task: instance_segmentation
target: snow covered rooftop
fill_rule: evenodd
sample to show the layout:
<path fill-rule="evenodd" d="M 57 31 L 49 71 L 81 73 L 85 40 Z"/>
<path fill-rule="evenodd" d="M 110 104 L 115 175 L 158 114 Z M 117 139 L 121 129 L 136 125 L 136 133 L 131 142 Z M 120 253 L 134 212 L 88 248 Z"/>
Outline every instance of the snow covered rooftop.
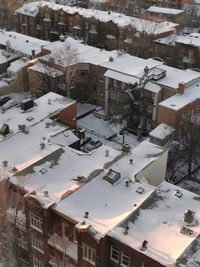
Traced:
<path fill-rule="evenodd" d="M 192 34 L 181 36 L 182 35 L 178 35 L 172 34 L 166 37 L 160 38 L 156 40 L 155 41 L 155 42 L 163 44 L 170 45 L 174 46 L 176 44 L 174 43 L 179 43 L 195 47 L 199 48 L 200 46 L 200 33 L 190 33 Z"/>
<path fill-rule="evenodd" d="M 64 74 L 63 72 L 55 68 L 51 67 L 46 64 L 41 63 L 40 61 L 36 61 L 33 66 L 32 66 L 27 69 L 31 70 L 41 73 L 43 73 L 45 75 L 53 77 L 53 78 L 63 76 Z"/>
<path fill-rule="evenodd" d="M 60 5 L 44 1 L 35 1 L 37 2 L 32 2 L 24 5 L 16 11 L 16 13 L 34 17 L 38 14 L 39 8 L 47 6 L 53 10 L 62 10 L 69 14 L 77 14 L 83 17 L 88 19 L 93 18 L 102 22 L 108 22 L 112 21 L 115 25 L 116 24 L 120 27 L 130 26 L 135 27 L 137 31 L 142 32 L 144 31 L 149 34 L 158 34 L 169 31 L 173 31 L 176 28 L 177 24 L 169 22 L 165 22 L 159 23 L 154 22 L 127 16 L 119 13 L 102 11 L 98 10 L 67 6 Z"/>
<path fill-rule="evenodd" d="M 40 53 L 41 51 L 41 46 L 42 46 L 49 43 L 49 42 L 35 38 L 25 35 L 16 32 L 0 30 L 0 44 L 4 46 L 8 46 L 10 49 L 16 51 L 14 52 L 19 52 L 26 55 L 31 56 L 32 54 L 32 50 L 35 50 L 35 53 L 36 55 Z"/>
<path fill-rule="evenodd" d="M 43 47 L 51 52 L 51 54 L 44 56 L 44 60 L 52 57 L 54 58 L 56 63 L 60 65 L 66 66 L 71 65 L 77 63 L 88 63 L 97 65 L 105 62 L 109 61 L 109 57 L 111 57 L 115 58 L 118 56 L 118 52 L 116 50 L 112 51 L 107 51 L 103 49 L 99 49 L 82 43 L 81 42 L 70 37 L 67 37 L 64 42 L 59 41 L 53 42 Z M 65 51 L 69 47 L 71 51 L 70 53 L 69 51 L 69 55 L 73 56 L 74 54 L 74 59 L 69 60 L 67 59 L 68 55 Z"/>
<path fill-rule="evenodd" d="M 15 73 L 22 69 L 23 68 L 28 66 L 30 62 L 28 59 L 23 59 L 21 58 L 11 63 L 7 70 L 9 72 Z"/>
<path fill-rule="evenodd" d="M 69 99 L 52 92 L 49 93 L 33 101 L 35 102 L 34 106 L 26 111 L 22 110 L 19 106 L 11 108 L 7 110 L 3 113 L 0 113 L 0 118 L 1 126 L 5 123 L 9 125 L 10 130 L 10 134 L 9 134 L 5 137 L 8 137 L 14 134 L 19 131 L 18 125 L 20 125 L 25 124 L 27 128 L 28 128 L 33 125 L 54 114 L 66 107 L 74 103 L 74 100 Z M 0 140 L 4 139 L 1 135 Z"/>
<path fill-rule="evenodd" d="M 200 48 L 200 33 L 191 33 L 190 35 L 184 36 L 178 36 L 178 38 L 176 40 L 177 43 L 181 43 L 186 45 L 193 46 L 199 48 Z"/>
<path fill-rule="evenodd" d="M 158 7 L 156 6 L 152 6 L 148 8 L 147 11 L 150 12 L 162 14 L 175 15 L 176 15 L 180 14 L 184 12 L 184 10 L 170 8 Z"/>
<path fill-rule="evenodd" d="M 174 110 L 178 110 L 184 107 L 194 101 L 198 99 L 200 99 L 200 82 L 199 82 L 185 89 L 185 92 L 181 95 L 182 94 L 177 94 L 173 96 L 172 96 L 165 100 L 159 103 L 160 107 L 161 106 L 167 107 Z"/>
<path fill-rule="evenodd" d="M 138 82 L 139 79 L 135 77 L 128 75 L 118 72 L 110 70 L 109 70 L 103 75 L 106 77 L 116 80 L 126 83 L 134 84 Z"/>
<path fill-rule="evenodd" d="M 125 179 L 121 179 L 113 185 L 104 179 L 105 172 L 95 178 L 80 189 L 56 205 L 55 210 L 56 211 L 68 217 L 69 217 L 77 223 L 85 222 L 87 226 L 93 228 L 94 235 L 96 239 L 101 239 L 110 230 L 116 225 L 122 221 L 142 203 L 153 191 L 154 187 L 147 184 L 131 183 L 127 188 L 125 183 Z M 141 186 L 142 186 L 144 190 L 143 194 L 139 194 L 135 191 Z M 88 212 L 88 218 L 84 218 L 85 216 L 85 212 Z"/>
<path fill-rule="evenodd" d="M 162 62 L 149 58 L 151 59 L 144 59 L 129 55 L 130 54 L 123 54 L 122 52 L 122 54 L 115 59 L 114 59 L 102 64 L 99 65 L 106 68 L 108 68 L 107 69 L 120 72 L 126 75 L 131 75 L 137 77 L 141 77 L 144 73 L 144 68 L 147 66 L 150 70 L 158 66 L 160 67 L 163 63 Z"/>
<path fill-rule="evenodd" d="M 37 192 L 36 197 L 39 196 L 40 201 L 40 197 L 44 191 L 48 191 L 48 199 L 57 202 L 83 185 L 86 181 L 91 179 L 104 169 L 105 165 L 112 161 L 121 154 L 121 152 L 113 149 L 110 147 L 103 145 L 102 146 L 88 154 L 82 152 L 66 146 L 66 147 L 59 148 L 50 154 L 26 168 L 22 171 L 11 177 L 11 181 L 14 183 L 17 183 L 20 177 L 20 181 L 25 180 L 24 186 L 27 191 L 31 191 L 35 190 Z M 109 149 L 109 154 L 107 157 L 105 151 Z M 54 162 L 52 167 L 52 161 Z"/>
<path fill-rule="evenodd" d="M 166 76 L 158 80 L 156 83 L 163 86 L 170 87 L 174 89 L 177 89 L 179 85 L 180 82 L 182 82 L 185 84 L 200 79 L 200 72 L 195 71 L 190 69 L 182 70 L 165 65 L 163 65 L 158 68 L 165 70 L 166 70 Z"/>
<path fill-rule="evenodd" d="M 161 124 L 157 126 L 154 130 L 152 130 L 149 134 L 150 137 L 158 138 L 163 140 L 164 139 L 175 131 L 175 129 L 168 125 L 164 123 L 161 123 Z"/>
<path fill-rule="evenodd" d="M 175 266 L 177 259 L 192 242 L 196 239 L 199 234 L 200 228 L 200 200 L 199 196 L 195 194 L 171 184 L 163 182 L 153 193 L 147 200 L 143 202 L 139 208 L 134 212 L 121 224 L 110 231 L 109 235 L 141 253 L 152 258 L 165 266 Z M 184 214 L 188 210 L 194 211 L 194 218 L 191 223 L 186 223 L 184 220 Z M 146 250 L 142 251 L 141 247 L 145 239 L 148 242 Z M 129 226 L 128 234 L 124 236 L 124 228 L 125 224 Z"/>

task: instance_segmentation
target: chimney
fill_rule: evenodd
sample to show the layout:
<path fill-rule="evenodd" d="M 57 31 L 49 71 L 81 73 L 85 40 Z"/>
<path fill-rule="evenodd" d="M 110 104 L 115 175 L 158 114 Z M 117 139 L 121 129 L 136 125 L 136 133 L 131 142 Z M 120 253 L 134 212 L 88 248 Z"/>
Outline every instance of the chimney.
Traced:
<path fill-rule="evenodd" d="M 179 94 L 183 95 L 185 90 L 185 84 L 182 82 L 179 83 L 178 92 Z"/>
<path fill-rule="evenodd" d="M 123 145 L 122 151 L 128 154 L 130 152 L 131 148 L 130 144 L 127 144 L 127 143 Z"/>
<path fill-rule="evenodd" d="M 36 57 L 35 56 L 35 50 L 33 49 L 31 50 L 32 54 L 32 58 Z"/>

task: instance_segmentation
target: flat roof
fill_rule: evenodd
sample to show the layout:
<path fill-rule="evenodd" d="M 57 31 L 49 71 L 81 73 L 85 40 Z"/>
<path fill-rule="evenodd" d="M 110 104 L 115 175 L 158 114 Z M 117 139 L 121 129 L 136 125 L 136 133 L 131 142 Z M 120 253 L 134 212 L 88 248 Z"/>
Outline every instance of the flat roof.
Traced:
<path fill-rule="evenodd" d="M 200 200 L 199 196 L 186 190 L 163 181 L 162 183 L 147 200 L 143 202 L 139 208 L 134 212 L 122 223 L 110 231 L 109 235 L 130 247 L 148 256 L 166 266 L 171 266 L 175 264 L 177 259 L 192 242 L 196 239 L 199 234 L 200 228 Z M 187 209 L 189 209 L 195 212 L 194 218 L 195 218 L 191 225 L 188 224 L 183 221 L 184 214 Z M 182 227 L 190 228 L 193 232 L 189 236 L 180 232 Z M 147 248 L 144 252 L 140 249 L 144 240 L 148 241 Z M 129 226 L 128 234 L 124 236 L 123 231 L 125 225 Z"/>
<path fill-rule="evenodd" d="M 36 55 L 40 53 L 41 51 L 41 46 L 48 44 L 49 42 L 25 35 L 16 32 L 0 30 L 0 44 L 6 46 L 10 46 L 8 47 L 16 52 L 19 52 L 26 55 L 31 56 L 32 54 L 32 50 L 35 50 L 35 53 Z"/>
<path fill-rule="evenodd" d="M 35 100 L 34 101 L 34 106 L 26 111 L 23 111 L 20 106 L 17 106 L 9 109 L 4 112 L 6 113 L 0 113 L 0 120 L 1 124 L 0 127 L 5 123 L 9 125 L 10 131 L 10 132 L 6 137 L 6 138 L 14 134 L 19 131 L 18 126 L 19 125 L 25 124 L 27 128 L 54 114 L 60 110 L 76 102 L 74 100 L 64 97 L 53 92 L 50 92 Z M 4 139 L 0 134 L 0 140 Z"/>
<path fill-rule="evenodd" d="M 59 202 L 63 197 L 75 191 L 85 183 L 89 179 L 96 176 L 99 172 L 103 171 L 105 164 L 111 162 L 118 156 L 122 153 L 119 151 L 115 150 L 107 146 L 103 145 L 95 150 L 87 154 L 69 147 L 60 147 L 56 150 L 45 157 L 19 172 L 15 175 L 11 177 L 11 182 L 15 183 L 17 184 L 20 177 L 20 181 L 24 181 L 24 188 L 29 192 L 34 191 L 38 192 L 35 197 L 39 196 L 39 200 L 44 191 L 48 191 L 49 196 L 48 198 L 55 202 Z M 85 182 L 82 183 L 77 180 L 78 176 L 85 176 Z M 53 167 L 51 165 L 52 159 L 55 163 Z M 109 156 L 106 155 L 106 150 L 109 150 Z M 44 150 L 47 148 L 45 146 Z"/>
<path fill-rule="evenodd" d="M 71 218 L 78 223 L 85 221 L 86 225 L 93 228 L 95 232 L 95 238 L 100 239 L 110 230 L 116 225 L 123 220 L 141 204 L 153 191 L 154 187 L 147 184 L 133 183 L 126 187 L 124 178 L 121 179 L 113 185 L 107 181 L 102 178 L 106 174 L 106 170 L 101 174 L 95 178 L 77 191 L 56 205 L 55 210 Z M 141 186 L 144 190 L 143 194 L 139 194 L 135 191 Z M 84 218 L 85 212 L 89 212 L 88 218 Z"/>
<path fill-rule="evenodd" d="M 186 106 L 192 102 L 198 99 L 200 99 L 200 82 L 199 82 L 185 89 L 185 92 L 181 95 L 182 94 L 177 94 L 173 96 L 172 96 L 165 100 L 159 103 L 159 105 L 165 107 L 169 108 L 173 110 L 178 110 Z"/>
<path fill-rule="evenodd" d="M 184 12 L 184 10 L 178 9 L 168 8 L 153 6 L 150 7 L 146 10 L 149 12 L 150 12 L 162 14 L 175 15 L 176 15 L 180 14 Z"/>
<path fill-rule="evenodd" d="M 159 125 L 149 133 L 150 138 L 151 137 L 158 138 L 162 140 L 164 139 L 175 131 L 175 129 L 168 125 L 164 123 L 162 123 Z"/>

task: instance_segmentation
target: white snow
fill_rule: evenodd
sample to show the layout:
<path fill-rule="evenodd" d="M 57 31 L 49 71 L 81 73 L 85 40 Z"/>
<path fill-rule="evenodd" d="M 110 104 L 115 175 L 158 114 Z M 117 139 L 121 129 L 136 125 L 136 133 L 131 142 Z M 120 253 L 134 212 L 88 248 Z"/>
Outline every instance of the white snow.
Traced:
<path fill-rule="evenodd" d="M 180 14 L 184 12 L 184 10 L 169 8 L 160 7 L 156 6 L 152 6 L 148 8 L 147 11 L 150 12 L 162 14 L 175 15 L 176 15 Z"/>
<path fill-rule="evenodd" d="M 131 26 L 140 32 L 144 31 L 149 34 L 158 34 L 169 31 L 173 31 L 176 28 L 177 24 L 169 22 L 165 22 L 159 23 L 154 22 L 127 16 L 119 13 L 102 11 L 98 10 L 81 8 L 77 7 L 73 7 L 60 5 L 54 3 L 50 3 L 45 1 L 38 1 L 36 2 L 32 2 L 24 5 L 16 11 L 16 13 L 30 16 L 30 10 L 37 9 L 32 15 L 35 16 L 38 14 L 40 7 L 46 6 L 53 10 L 62 10 L 68 14 L 76 14 L 88 19 L 93 18 L 97 20 L 105 23 L 111 21 L 119 27 Z"/>
<path fill-rule="evenodd" d="M 139 195 L 136 191 L 141 184 L 137 183 L 131 183 L 129 187 L 125 187 L 125 179 L 121 179 L 120 181 L 113 185 L 112 185 L 107 181 L 102 178 L 108 170 L 105 170 L 104 172 L 74 193 L 70 196 L 59 203 L 57 205 L 55 208 L 56 211 L 70 217 L 78 223 L 85 221 L 87 226 L 92 226 L 96 233 L 95 236 L 97 239 L 101 239 L 107 232 L 124 219 L 133 211 L 151 194 L 154 189 L 155 188 L 151 186 L 146 184 L 141 185 L 144 189 L 144 193 Z M 84 218 L 86 210 L 89 214 L 88 219 Z M 138 204 L 135 207 L 134 204 Z"/>
<path fill-rule="evenodd" d="M 129 229 L 128 234 L 124 235 L 122 225 L 115 227 L 110 233 L 111 236 L 122 242 L 132 248 L 150 257 L 166 266 L 175 266 L 176 260 L 199 234 L 200 228 L 199 220 L 200 222 L 200 204 L 198 195 L 197 195 L 166 182 L 163 182 L 145 203 L 139 207 L 139 211 L 134 214 L 127 219 L 124 224 L 128 223 Z M 188 225 L 183 222 L 184 213 L 188 208 L 195 212 L 195 218 L 196 224 L 192 225 Z M 190 236 L 180 233 L 181 226 L 189 227 L 193 232 Z M 143 252 L 140 249 L 144 240 L 148 240 L 147 250 Z M 177 190 L 180 190 L 184 195 L 180 198 L 175 195 Z"/>
<path fill-rule="evenodd" d="M 134 84 L 138 82 L 139 79 L 135 77 L 129 75 L 123 74 L 122 73 L 110 70 L 107 70 L 104 75 L 106 77 L 116 80 L 129 84 L 130 82 L 130 84 Z"/>
<path fill-rule="evenodd" d="M 6 47 L 6 46 L 10 47 L 8 48 L 15 51 L 15 52 L 19 52 L 24 55 L 31 56 L 32 54 L 32 50 L 35 50 L 35 53 L 36 55 L 40 53 L 41 51 L 41 46 L 49 43 L 49 42 L 35 38 L 25 35 L 16 32 L 0 30 L 0 44 Z"/>
<path fill-rule="evenodd" d="M 172 96 L 165 100 L 159 103 L 160 106 L 163 106 L 174 110 L 178 110 L 186 106 L 194 101 L 198 99 L 200 99 L 200 82 L 199 82 L 185 89 L 185 92 L 181 95 L 182 94 L 177 94 L 173 96 Z"/>
<path fill-rule="evenodd" d="M 164 123 L 162 123 L 159 125 L 153 130 L 149 133 L 149 136 L 152 137 L 158 138 L 163 140 L 164 139 L 175 131 L 175 129 L 168 125 Z"/>

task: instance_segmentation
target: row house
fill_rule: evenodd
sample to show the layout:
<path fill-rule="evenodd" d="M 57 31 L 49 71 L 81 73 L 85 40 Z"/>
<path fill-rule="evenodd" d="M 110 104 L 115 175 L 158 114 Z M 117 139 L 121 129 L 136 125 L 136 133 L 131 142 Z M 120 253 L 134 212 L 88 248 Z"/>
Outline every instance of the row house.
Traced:
<path fill-rule="evenodd" d="M 200 66 L 199 60 L 200 54 L 200 49 L 199 51 L 200 43 L 200 34 L 198 33 L 193 33 L 188 35 L 182 36 L 176 35 L 172 35 L 168 37 L 164 38 L 160 38 L 156 40 L 155 41 L 154 51 L 156 56 L 160 56 L 162 58 L 166 58 L 166 62 L 168 65 L 168 63 L 173 66 L 178 66 L 183 69 L 190 68 L 199 68 Z M 173 57 L 171 56 L 173 53 Z"/>
<path fill-rule="evenodd" d="M 70 35 L 90 45 L 103 48 L 110 50 L 117 49 L 125 49 L 131 53 L 130 43 L 135 48 L 143 39 L 149 46 L 148 39 L 152 40 L 156 38 L 167 36 L 175 31 L 178 24 L 166 22 L 157 23 L 128 16 L 110 11 L 104 11 L 74 7 L 57 5 L 55 4 L 52 5 L 47 2 L 43 3 L 34 2 L 29 4 L 24 5 L 15 12 L 17 21 L 16 26 L 17 31 L 48 40 L 58 40 L 63 35 L 67 36 Z M 30 30 L 31 24 L 34 28 L 34 30 Z M 136 53 L 133 48 L 132 53 Z M 25 26 L 24 25 L 23 21 L 26 21 Z M 129 41 L 131 38 L 131 43 Z M 127 47 L 127 42 L 129 46 Z"/>
<path fill-rule="evenodd" d="M 154 5 L 157 6 L 169 8 L 174 8 L 178 9 L 183 7 L 185 4 L 189 4 L 193 3 L 193 0 L 175 0 L 171 1 L 159 0 L 141 0 L 143 1 L 138 1 L 136 2 L 145 8 L 149 8 L 149 7 Z"/>

